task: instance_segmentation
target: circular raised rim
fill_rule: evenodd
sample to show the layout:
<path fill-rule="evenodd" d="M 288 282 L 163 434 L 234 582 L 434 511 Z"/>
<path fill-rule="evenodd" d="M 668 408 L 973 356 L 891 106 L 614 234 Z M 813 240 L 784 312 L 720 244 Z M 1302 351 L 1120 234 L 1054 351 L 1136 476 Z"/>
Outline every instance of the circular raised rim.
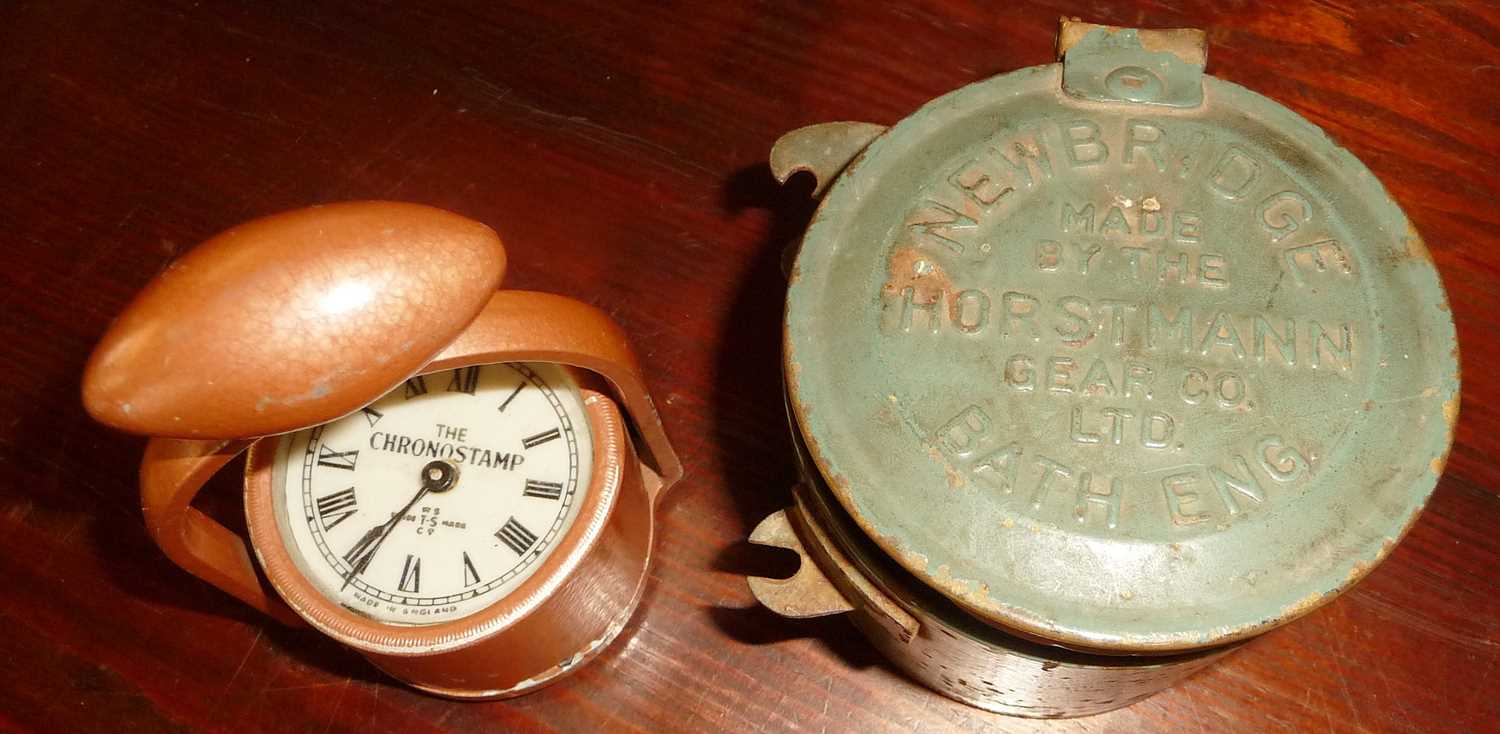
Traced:
<path fill-rule="evenodd" d="M 1392 239 L 1407 233 L 1436 285 L 1436 298 L 1419 299 L 1409 313 L 1431 306 L 1442 312 L 1433 342 L 1452 344 L 1452 349 L 1429 356 L 1433 378 L 1441 382 L 1442 420 L 1429 427 L 1423 445 L 1438 443 L 1442 448 L 1405 494 L 1398 521 L 1382 529 L 1383 541 L 1365 543 L 1336 567 L 1319 568 L 1315 582 L 1281 592 L 1278 613 L 1258 616 L 1234 608 L 1207 622 L 1165 624 L 1149 633 L 1113 631 L 1088 613 L 1106 611 L 1099 607 L 1073 611 L 1035 608 L 1008 601 L 992 575 L 983 580 L 953 579 L 945 563 L 904 542 L 899 528 L 878 526 L 861 508 L 870 493 L 879 491 L 867 477 L 845 476 L 838 462 L 840 444 L 857 434 L 856 427 L 820 432 L 810 417 L 820 406 L 809 400 L 809 360 L 798 348 L 799 325 L 818 318 L 816 295 L 825 287 L 831 260 L 860 201 L 894 163 L 895 159 L 942 125 L 919 126 L 918 118 L 981 109 L 995 115 L 1006 101 L 1030 92 L 1059 94 L 1060 64 L 1025 69 L 982 81 L 940 97 L 889 130 L 857 157 L 833 184 L 814 217 L 792 271 L 783 327 L 783 365 L 794 419 L 827 486 L 867 536 L 913 575 L 987 622 L 1078 649 L 1111 653 L 1161 654 L 1215 646 L 1253 636 L 1318 608 L 1370 572 L 1406 533 L 1426 503 L 1444 466 L 1457 417 L 1459 381 L 1456 338 L 1443 289 L 1422 243 L 1395 202 L 1365 166 L 1313 124 L 1271 100 L 1229 82 L 1204 76 L 1205 102 L 1239 110 L 1254 105 L 1258 123 L 1283 133 L 1302 147 L 1337 162 L 1342 190 L 1360 196 Z M 1099 104 L 1064 97 L 1070 107 L 1085 108 Z M 1175 617 L 1181 621 L 1193 615 L 1186 609 Z M 817 360 L 817 344 L 806 346 Z M 1441 425 L 1441 439 L 1432 431 Z M 823 376 L 822 385 L 836 378 Z M 832 402 L 837 392 L 826 392 Z"/>
<path fill-rule="evenodd" d="M 510 594 L 471 615 L 430 625 L 413 626 L 382 623 L 355 613 L 328 599 L 305 577 L 291 556 L 274 515 L 271 472 L 277 435 L 257 441 L 250 449 L 245 476 L 245 507 L 251 545 L 270 582 L 290 607 L 318 630 L 351 647 L 368 652 L 389 655 L 431 654 L 464 647 L 501 633 L 546 602 L 578 568 L 604 532 L 615 507 L 621 483 L 624 432 L 621 424 L 598 406 L 608 398 L 595 391 L 579 387 L 594 442 L 594 469 L 577 518 L 542 565 Z M 471 361 L 458 360 L 443 369 L 486 363 L 478 359 Z"/>
<path fill-rule="evenodd" d="M 588 477 L 579 477 L 580 464 L 574 423 L 558 399 L 557 393 L 536 370 L 550 365 L 522 362 L 509 362 L 480 366 L 502 367 L 519 376 L 522 381 L 539 389 L 564 428 L 564 439 L 572 448 L 569 453 L 568 484 L 573 488 L 559 496 L 558 513 L 548 521 L 546 531 L 539 535 L 542 546 L 550 549 L 572 524 L 567 520 L 576 514 L 579 490 L 587 491 Z M 519 576 L 528 576 L 543 556 L 527 557 L 494 579 L 458 593 L 424 597 L 378 588 L 361 575 L 350 580 L 350 586 L 377 600 L 417 607 L 436 607 L 448 603 L 462 603 L 478 599 L 475 604 L 486 605 L 493 597 L 488 594 Z M 303 478 L 299 506 L 291 501 L 277 512 L 278 526 L 284 537 L 293 511 L 300 509 L 299 514 L 312 515 L 314 497 L 306 480 L 307 467 L 316 459 L 310 446 L 324 441 L 320 435 L 330 423 L 309 428 L 309 450 L 302 458 Z M 333 550 L 321 525 L 309 526 L 311 544 L 307 549 L 337 569 L 341 560 L 338 551 Z M 273 460 L 272 485 L 287 482 L 283 477 L 286 455 Z M 559 390 L 565 393 L 578 387 L 572 375 L 562 371 L 565 381 Z M 281 434 L 282 445 L 276 449 L 279 454 L 295 434 Z M 585 422 L 585 410 L 580 396 L 578 404 L 579 422 Z M 478 609 L 466 613 L 435 620 L 427 624 L 468 616 Z M 441 370 L 426 375 L 442 374 L 448 370 Z"/>

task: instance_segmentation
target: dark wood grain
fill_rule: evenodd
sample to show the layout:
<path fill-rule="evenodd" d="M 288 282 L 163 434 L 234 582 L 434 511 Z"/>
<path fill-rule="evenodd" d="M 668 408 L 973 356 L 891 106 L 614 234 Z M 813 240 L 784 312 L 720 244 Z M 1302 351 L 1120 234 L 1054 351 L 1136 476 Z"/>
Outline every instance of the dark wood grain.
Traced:
<path fill-rule="evenodd" d="M 1389 3 L 1321 2 L 867 3 L 363 3 L 73 2 L 0 5 L 0 631 L 0 729 L 68 731 L 619 731 L 1274 730 L 1407 731 L 1496 730 L 1500 714 L 1500 382 L 1500 91 L 1500 7 L 1480 2 Z M 775 187 L 762 161 L 779 132 L 835 118 L 891 124 L 933 96 L 997 72 L 1051 61 L 1057 17 L 1066 13 L 1101 22 L 1209 28 L 1211 72 L 1277 99 L 1318 123 L 1370 165 L 1423 233 L 1449 288 L 1466 377 L 1457 446 L 1427 513 L 1385 564 L 1339 601 L 1240 650 L 1226 662 L 1143 704 L 1088 720 L 1038 723 L 989 715 L 928 693 L 886 667 L 841 619 L 793 624 L 755 607 L 740 573 L 780 564 L 740 542 L 760 518 L 787 503 L 791 469 L 778 390 L 779 251 L 809 216 L 808 181 Z M 409 692 L 314 633 L 280 628 L 169 564 L 143 532 L 133 476 L 143 442 L 93 425 L 78 407 L 78 375 L 91 346 L 130 295 L 182 250 L 238 220 L 312 203 L 354 198 L 408 199 L 451 209 L 496 226 L 511 252 L 510 286 L 558 291 L 605 306 L 636 339 L 689 475 L 665 505 L 658 559 L 644 604 L 621 642 L 571 680 L 509 703 L 456 704 Z M 234 477 L 220 477 L 209 504 L 226 519 L 237 514 Z"/>

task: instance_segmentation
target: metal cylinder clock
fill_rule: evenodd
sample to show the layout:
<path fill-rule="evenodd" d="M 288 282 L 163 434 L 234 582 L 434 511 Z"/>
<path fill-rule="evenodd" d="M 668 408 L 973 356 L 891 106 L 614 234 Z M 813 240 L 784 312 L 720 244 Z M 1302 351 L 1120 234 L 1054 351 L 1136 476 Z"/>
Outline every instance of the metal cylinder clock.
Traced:
<path fill-rule="evenodd" d="M 620 633 L 640 600 L 651 556 L 655 502 L 682 474 L 625 335 L 604 313 L 579 301 L 544 293 L 498 290 L 505 268 L 505 250 L 490 228 L 441 209 L 395 202 L 356 202 L 309 208 L 260 219 L 225 231 L 173 262 L 123 312 L 100 342 L 86 369 L 82 398 L 91 415 L 110 426 L 150 436 L 139 478 L 147 527 L 169 558 L 185 569 L 285 623 L 310 626 L 359 652 L 390 674 L 422 690 L 459 699 L 517 696 L 558 679 L 597 655 Z M 247 450 L 243 492 L 250 542 L 191 507 L 208 478 Z"/>
<path fill-rule="evenodd" d="M 1032 717 L 1081 716 L 1127 705 L 1170 685 L 1249 639 L 1320 607 L 1370 572 L 1414 523 L 1443 470 L 1459 405 L 1457 342 L 1441 282 L 1419 235 L 1369 170 L 1312 124 L 1255 92 L 1205 74 L 1205 37 L 1199 30 L 1126 30 L 1065 20 L 1058 45 L 1063 61 L 986 79 L 936 99 L 889 129 L 859 122 L 818 125 L 790 132 L 773 147 L 770 165 L 782 180 L 797 170 L 813 172 L 822 201 L 789 265 L 783 358 L 789 413 L 803 473 L 791 507 L 764 520 L 750 540 L 797 550 L 803 563 L 791 579 L 749 579 L 761 603 L 791 618 L 847 613 L 872 644 L 915 679 L 950 697 L 993 711 Z"/>

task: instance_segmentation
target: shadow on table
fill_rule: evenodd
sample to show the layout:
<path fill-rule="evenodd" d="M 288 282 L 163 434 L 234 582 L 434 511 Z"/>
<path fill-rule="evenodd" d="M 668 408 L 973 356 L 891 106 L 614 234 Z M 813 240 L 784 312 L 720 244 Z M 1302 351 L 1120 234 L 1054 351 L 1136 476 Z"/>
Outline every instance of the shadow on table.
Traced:
<path fill-rule="evenodd" d="M 796 472 L 784 406 L 781 361 L 782 316 L 787 283 L 782 271 L 783 253 L 799 241 L 818 204 L 812 197 L 813 177 L 799 174 L 784 186 L 777 182 L 766 164 L 745 167 L 730 177 L 723 190 L 723 206 L 732 217 L 757 208 L 771 213 L 770 227 L 734 292 L 722 329 L 721 347 L 715 362 L 715 432 L 729 492 L 746 534 L 767 516 L 789 505 Z M 737 641 L 758 645 L 809 637 L 818 639 L 848 664 L 859 667 L 884 664 L 882 659 L 843 616 L 790 621 L 756 604 L 748 608 L 712 607 L 705 609 L 717 627 Z M 751 544 L 743 540 L 723 549 L 713 562 L 715 570 L 734 574 L 786 578 L 796 571 L 798 560 L 793 551 Z"/>
<path fill-rule="evenodd" d="M 187 619 L 180 630 L 171 626 L 182 616 L 133 616 L 136 622 L 121 622 L 112 618 L 129 610 L 133 604 L 120 605 L 121 596 L 150 607 L 186 611 L 189 617 L 209 615 L 260 627 L 272 645 L 305 665 L 358 681 L 380 679 L 379 674 L 357 656 L 310 629 L 289 628 L 272 620 L 171 563 L 148 535 L 141 511 L 137 475 L 146 439 L 114 431 L 94 422 L 80 405 L 79 384 L 90 344 L 56 360 L 67 363 L 47 372 L 53 376 L 45 386 L 35 386 L 32 400 L 9 428 L 11 476 L 19 480 L 0 490 L 0 506 L 28 507 L 20 522 L 56 548 L 45 568 L 45 582 L 93 601 L 75 605 L 72 614 L 105 625 L 121 624 L 122 645 L 148 645 L 150 635 L 183 634 L 205 628 Z M 246 538 L 242 501 L 242 458 L 226 467 L 208 483 L 193 506 Z M 90 559 L 67 560 L 85 553 Z"/>
<path fill-rule="evenodd" d="M 768 515 L 787 506 L 796 473 L 784 404 L 781 364 L 782 318 L 787 282 L 782 270 L 783 252 L 799 240 L 818 203 L 811 197 L 812 177 L 798 174 L 786 187 L 778 183 L 764 164 L 738 170 L 725 185 L 723 207 L 734 217 L 756 208 L 770 213 L 770 226 L 738 283 L 733 284 L 729 308 L 722 323 L 719 354 L 715 355 L 714 388 L 714 432 L 731 498 L 747 532 Z"/>

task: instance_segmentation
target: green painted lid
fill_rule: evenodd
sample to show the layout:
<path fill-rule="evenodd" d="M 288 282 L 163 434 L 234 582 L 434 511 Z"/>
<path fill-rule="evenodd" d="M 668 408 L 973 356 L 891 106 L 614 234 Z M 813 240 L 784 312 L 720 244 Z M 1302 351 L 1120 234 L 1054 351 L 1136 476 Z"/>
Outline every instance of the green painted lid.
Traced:
<path fill-rule="evenodd" d="M 1140 31 L 1071 24 L 1064 29 L 1065 63 L 1029 68 L 976 83 L 935 100 L 876 139 L 833 184 L 809 228 L 792 274 L 785 324 L 785 368 L 796 421 L 828 486 L 865 532 L 902 566 L 985 621 L 1059 644 L 1109 653 L 1185 651 L 1248 637 L 1309 611 L 1362 577 L 1389 552 L 1420 511 L 1442 471 L 1458 409 L 1457 340 L 1438 275 L 1420 238 L 1370 171 L 1306 119 L 1240 86 L 1204 75 L 1202 35 L 1194 31 Z"/>

